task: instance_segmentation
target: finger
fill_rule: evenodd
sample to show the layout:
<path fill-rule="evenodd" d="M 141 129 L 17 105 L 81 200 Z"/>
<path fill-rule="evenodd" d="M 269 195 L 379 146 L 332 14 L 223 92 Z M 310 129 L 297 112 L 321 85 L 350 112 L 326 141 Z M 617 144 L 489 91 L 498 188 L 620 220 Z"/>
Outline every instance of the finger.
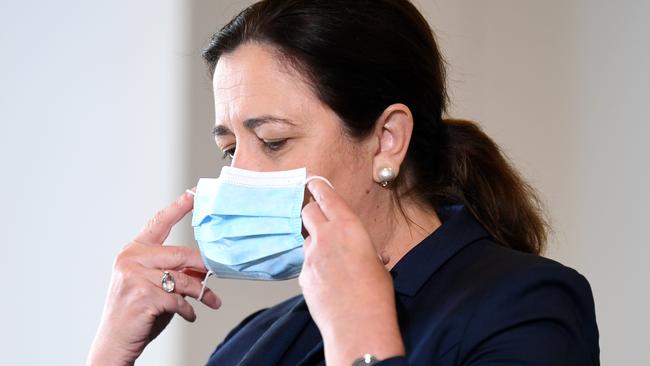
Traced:
<path fill-rule="evenodd" d="M 186 321 L 192 322 L 196 320 L 196 315 L 193 308 L 182 295 L 175 293 L 166 293 L 162 292 L 160 300 L 160 303 L 164 312 L 169 313 L 176 313 L 183 317 Z"/>
<path fill-rule="evenodd" d="M 186 214 L 192 210 L 193 206 L 193 195 L 185 192 L 171 204 L 165 208 L 157 212 L 148 222 L 138 235 L 136 236 L 135 241 L 149 245 L 162 245 L 174 225 L 183 218 Z"/>
<path fill-rule="evenodd" d="M 316 202 L 310 202 L 303 208 L 301 214 L 302 218 L 302 222 L 306 230 L 311 234 L 314 232 L 315 228 L 319 225 L 328 222 L 327 218 L 324 214 L 319 206 Z"/>
<path fill-rule="evenodd" d="M 313 180 L 308 183 L 307 187 L 318 204 L 325 217 L 330 221 L 338 219 L 351 219 L 356 218 L 356 216 L 339 194 L 334 191 L 331 187 L 324 182 L 319 180 Z"/>
<path fill-rule="evenodd" d="M 198 298 L 202 288 L 201 280 L 198 279 L 179 271 L 168 271 L 173 278 L 174 282 L 174 288 L 173 293 L 191 297 Z M 209 289 L 207 287 L 201 300 L 204 304 L 214 309 L 218 309 L 221 305 L 221 301 L 215 293 Z M 162 289 L 162 283 L 163 271 L 159 270 L 147 270 L 145 275 L 150 282 Z"/>
<path fill-rule="evenodd" d="M 137 249 L 140 253 L 133 254 L 133 258 L 144 267 L 155 269 L 171 269 L 175 270 L 190 269 L 199 272 L 207 272 L 199 250 L 195 248 L 179 246 L 166 246 L 156 247 L 142 246 Z"/>
<path fill-rule="evenodd" d="M 207 272 L 205 271 L 199 271 L 194 269 L 187 268 L 183 269 L 180 271 L 192 277 L 202 280 L 205 278 Z"/>
<path fill-rule="evenodd" d="M 311 236 L 309 236 L 305 238 L 303 244 L 303 249 L 305 252 L 304 254 L 306 255 L 306 252 L 308 249 L 311 244 Z"/>

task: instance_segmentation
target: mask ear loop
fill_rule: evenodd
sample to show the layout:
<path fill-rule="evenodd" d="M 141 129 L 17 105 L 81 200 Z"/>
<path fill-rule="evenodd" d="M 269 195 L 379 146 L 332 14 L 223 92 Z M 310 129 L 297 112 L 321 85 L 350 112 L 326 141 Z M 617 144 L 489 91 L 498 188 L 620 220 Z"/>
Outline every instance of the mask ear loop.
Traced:
<path fill-rule="evenodd" d="M 319 176 L 312 176 L 308 178 L 307 178 L 304 183 L 305 185 L 309 183 L 310 181 L 315 180 L 319 180 L 323 181 L 327 184 L 333 189 L 334 189 L 333 185 L 330 182 L 330 181 L 323 177 Z"/>
<path fill-rule="evenodd" d="M 206 288 L 206 284 L 209 277 L 214 274 L 211 270 L 209 270 L 206 275 L 203 281 L 202 282 L 202 287 L 199 295 L 197 299 L 199 302 L 201 301 L 204 294 Z"/>

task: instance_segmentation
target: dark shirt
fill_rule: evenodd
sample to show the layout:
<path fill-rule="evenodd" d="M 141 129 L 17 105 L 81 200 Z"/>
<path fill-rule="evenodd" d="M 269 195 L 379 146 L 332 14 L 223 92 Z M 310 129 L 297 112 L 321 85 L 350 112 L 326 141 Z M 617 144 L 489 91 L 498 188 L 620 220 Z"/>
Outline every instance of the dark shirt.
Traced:
<path fill-rule="evenodd" d="M 591 289 L 585 278 L 574 270 L 549 259 L 508 249 L 495 243 L 484 229 L 463 206 L 451 206 L 441 217 L 443 224 L 404 256 L 392 269 L 399 324 L 407 355 L 381 361 L 377 365 L 386 366 L 419 365 L 545 365 L 562 366 L 599 365 L 598 332 Z M 207 361 L 209 366 L 324 365 L 323 343 L 319 331 L 312 319 L 302 296 L 297 296 L 275 306 L 250 315 L 232 330 Z M 363 329 L 358 335 L 363 338 Z"/>

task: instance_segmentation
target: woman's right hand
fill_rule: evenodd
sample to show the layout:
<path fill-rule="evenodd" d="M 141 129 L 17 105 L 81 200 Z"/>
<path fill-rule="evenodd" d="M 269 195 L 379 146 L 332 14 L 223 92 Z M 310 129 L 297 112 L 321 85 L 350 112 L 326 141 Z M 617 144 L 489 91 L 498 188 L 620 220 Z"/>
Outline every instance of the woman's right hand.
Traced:
<path fill-rule="evenodd" d="M 195 248 L 163 245 L 173 226 L 193 209 L 193 195 L 185 193 L 173 203 L 156 214 L 147 224 L 132 242 L 125 246 L 114 261 L 113 272 L 101 322 L 87 360 L 87 365 L 132 365 L 150 341 L 160 334 L 176 313 L 192 323 L 196 318 L 193 307 L 186 301 L 185 296 L 198 298 L 202 285 L 201 281 L 207 271 L 202 261 L 200 252 Z M 207 288 L 201 301 L 208 306 L 215 309 L 220 308 L 221 300 Z M 165 292 L 161 285 L 164 270 L 170 271 L 175 281 L 175 287 L 172 293 Z"/>

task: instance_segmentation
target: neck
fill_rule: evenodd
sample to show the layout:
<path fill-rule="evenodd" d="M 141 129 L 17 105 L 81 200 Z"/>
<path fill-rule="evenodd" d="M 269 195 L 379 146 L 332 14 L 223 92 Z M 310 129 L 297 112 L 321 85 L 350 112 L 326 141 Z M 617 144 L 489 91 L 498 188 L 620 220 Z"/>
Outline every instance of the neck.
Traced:
<path fill-rule="evenodd" d="M 373 217 L 371 223 L 366 223 L 366 227 L 371 230 L 370 234 L 378 253 L 384 261 L 385 266 L 389 271 L 406 254 L 441 225 L 441 221 L 433 209 L 408 198 L 401 200 L 402 212 L 392 197 L 392 192 L 386 191 L 384 203 L 374 213 L 383 212 L 387 213 L 382 215 Z"/>

